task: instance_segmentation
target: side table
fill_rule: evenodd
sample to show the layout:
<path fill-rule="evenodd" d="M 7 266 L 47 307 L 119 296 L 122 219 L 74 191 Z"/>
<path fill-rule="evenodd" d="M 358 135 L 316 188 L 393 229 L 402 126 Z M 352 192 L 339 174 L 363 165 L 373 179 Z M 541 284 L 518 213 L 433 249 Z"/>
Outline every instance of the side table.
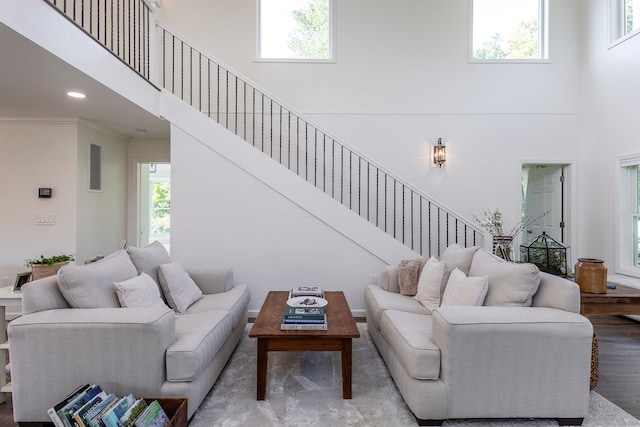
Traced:
<path fill-rule="evenodd" d="M 3 372 L 0 372 L 0 403 L 4 403 L 6 400 L 6 393 L 12 391 L 11 384 L 6 382 L 6 375 L 4 371 L 7 364 L 7 355 L 9 351 L 9 344 L 6 332 L 6 306 L 20 305 L 22 300 L 22 295 L 21 291 L 14 291 L 12 286 L 5 287 L 0 288 L 0 321 L 2 321 L 2 325 L 0 328 L 0 368 Z"/>

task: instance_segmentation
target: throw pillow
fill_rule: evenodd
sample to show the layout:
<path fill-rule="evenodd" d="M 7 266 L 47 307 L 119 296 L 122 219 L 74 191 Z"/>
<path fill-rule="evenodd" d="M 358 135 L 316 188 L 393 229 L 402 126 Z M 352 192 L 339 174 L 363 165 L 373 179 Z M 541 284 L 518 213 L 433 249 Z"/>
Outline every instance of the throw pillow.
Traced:
<path fill-rule="evenodd" d="M 398 266 L 398 283 L 400 294 L 411 296 L 415 296 L 418 289 L 418 282 L 424 266 L 427 261 L 425 258 L 417 258 L 419 259 L 407 260 L 401 260 Z"/>
<path fill-rule="evenodd" d="M 426 263 L 420 276 L 415 297 L 418 301 L 428 309 L 432 310 L 440 305 L 440 301 L 443 278 L 445 273 L 445 261 L 439 261 L 436 257 L 431 257 Z"/>
<path fill-rule="evenodd" d="M 489 287 L 484 305 L 491 306 L 531 306 L 533 296 L 537 291 L 541 280 L 538 267 L 534 264 L 509 262 L 492 254 L 482 248 L 474 256 L 470 272 L 471 276 L 488 275 Z"/>
<path fill-rule="evenodd" d="M 159 241 L 155 241 L 144 248 L 134 247 L 129 247 L 127 251 L 139 274 L 143 272 L 147 273 L 157 284 L 159 284 L 158 273 L 158 269 L 161 264 L 171 263 L 170 257 L 165 247 Z"/>
<path fill-rule="evenodd" d="M 488 276 L 471 277 L 467 277 L 463 272 L 456 268 L 451 273 L 443 295 L 442 306 L 482 306 L 488 291 Z"/>
<path fill-rule="evenodd" d="M 170 307 L 180 313 L 184 313 L 191 305 L 204 296 L 200 289 L 178 262 L 160 265 L 158 273 L 159 279 L 166 299 Z"/>
<path fill-rule="evenodd" d="M 58 272 L 58 288 L 71 307 L 76 308 L 110 308 L 121 307 L 113 285 L 115 281 L 123 281 L 138 275 L 136 269 L 126 251 L 120 250 L 99 261 L 90 264 L 77 266 L 69 264 L 62 267 Z"/>
<path fill-rule="evenodd" d="M 452 271 L 457 268 L 468 276 L 469 274 L 473 258 L 475 254 L 478 250 L 480 246 L 475 246 L 467 248 L 464 248 L 457 244 L 453 244 L 448 247 L 442 255 L 441 259 L 445 261 L 449 271 Z"/>
<path fill-rule="evenodd" d="M 162 299 L 157 285 L 149 275 L 145 273 L 141 273 L 140 275 L 125 281 L 117 282 L 113 282 L 121 307 L 133 308 L 140 307 L 149 307 L 159 305 L 165 305 Z"/>

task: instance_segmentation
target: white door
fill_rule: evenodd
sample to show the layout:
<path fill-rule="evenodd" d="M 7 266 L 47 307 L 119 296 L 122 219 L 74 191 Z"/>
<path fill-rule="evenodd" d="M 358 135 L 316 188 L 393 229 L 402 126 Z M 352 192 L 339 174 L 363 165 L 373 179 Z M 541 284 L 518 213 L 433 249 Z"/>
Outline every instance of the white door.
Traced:
<path fill-rule="evenodd" d="M 528 176 L 524 199 L 525 204 L 524 209 L 525 221 L 536 218 L 548 211 L 545 215 L 532 223 L 523 230 L 524 234 L 522 238 L 524 242 L 541 235 L 543 231 L 552 238 L 561 242 L 566 238 L 563 227 L 566 226 L 563 209 L 563 165 L 526 165 Z"/>

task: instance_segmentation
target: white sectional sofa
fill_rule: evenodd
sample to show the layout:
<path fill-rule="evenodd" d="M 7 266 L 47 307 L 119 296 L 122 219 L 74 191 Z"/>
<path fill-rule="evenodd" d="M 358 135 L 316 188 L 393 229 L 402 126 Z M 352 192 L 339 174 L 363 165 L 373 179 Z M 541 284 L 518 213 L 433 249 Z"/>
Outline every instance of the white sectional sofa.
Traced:
<path fill-rule="evenodd" d="M 88 383 L 99 384 L 106 391 L 122 396 L 132 393 L 137 397 L 183 397 L 188 399 L 188 418 L 192 416 L 215 382 L 242 336 L 248 320 L 247 311 L 250 296 L 248 286 L 233 284 L 233 270 L 226 268 L 184 268 L 172 262 L 163 246 L 157 242 L 145 248 L 131 248 L 117 252 L 96 263 L 80 266 L 65 266 L 54 276 L 31 282 L 23 286 L 23 315 L 9 323 L 9 331 L 14 419 L 22 425 L 51 421 L 46 410 L 80 385 Z"/>
<path fill-rule="evenodd" d="M 451 245 L 439 260 L 432 258 L 416 274 L 415 261 L 410 270 L 406 264 L 386 267 L 382 273 L 380 286 L 370 284 L 365 292 L 366 315 L 369 332 L 405 401 L 420 425 L 440 425 L 447 419 L 484 418 L 556 418 L 561 425 L 581 424 L 588 412 L 592 335 L 592 324 L 579 313 L 579 286 L 562 278 L 539 272 L 535 265 L 509 263 L 482 249 Z M 417 292 L 420 301 L 410 294 Z M 411 284 L 411 274 L 416 276 Z"/>

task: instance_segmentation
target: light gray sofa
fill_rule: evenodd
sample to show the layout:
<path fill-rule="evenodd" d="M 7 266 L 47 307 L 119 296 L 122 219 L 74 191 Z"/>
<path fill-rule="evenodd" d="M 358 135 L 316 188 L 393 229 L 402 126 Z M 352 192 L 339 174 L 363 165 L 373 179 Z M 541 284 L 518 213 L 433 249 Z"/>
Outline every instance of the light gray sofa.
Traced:
<path fill-rule="evenodd" d="M 487 290 L 483 306 L 436 306 L 429 309 L 412 296 L 400 294 L 399 266 L 387 266 L 382 273 L 380 286 L 370 284 L 365 292 L 366 316 L 369 332 L 405 401 L 420 425 L 441 425 L 444 419 L 487 418 L 556 418 L 561 425 L 580 424 L 588 412 L 592 333 L 592 324 L 579 313 L 580 299 L 578 285 L 562 278 L 539 272 L 535 265 L 508 263 L 483 249 L 473 248 L 465 249 L 453 244 L 442 255 L 448 273 L 456 267 L 470 277 L 486 276 Z M 448 286 L 447 281 L 446 273 L 441 285 Z"/>
<path fill-rule="evenodd" d="M 114 288 L 114 282 L 122 282 L 149 274 L 159 299 L 160 265 L 172 265 L 165 249 L 157 242 L 146 248 L 131 248 L 127 251 L 119 251 L 94 264 L 63 267 L 57 275 L 23 285 L 23 315 L 10 323 L 8 329 L 10 349 L 14 420 L 22 424 L 51 421 L 46 410 L 80 385 L 88 383 L 99 384 L 104 390 L 121 396 L 132 393 L 137 397 L 183 397 L 188 399 L 188 418 L 192 416 L 215 382 L 242 336 L 248 320 L 247 309 L 250 298 L 248 286 L 234 284 L 232 270 L 227 268 L 184 268 L 203 294 L 181 314 L 163 303 L 144 307 L 120 307 L 121 302 Z M 166 287 L 162 287 L 166 299 Z"/>

